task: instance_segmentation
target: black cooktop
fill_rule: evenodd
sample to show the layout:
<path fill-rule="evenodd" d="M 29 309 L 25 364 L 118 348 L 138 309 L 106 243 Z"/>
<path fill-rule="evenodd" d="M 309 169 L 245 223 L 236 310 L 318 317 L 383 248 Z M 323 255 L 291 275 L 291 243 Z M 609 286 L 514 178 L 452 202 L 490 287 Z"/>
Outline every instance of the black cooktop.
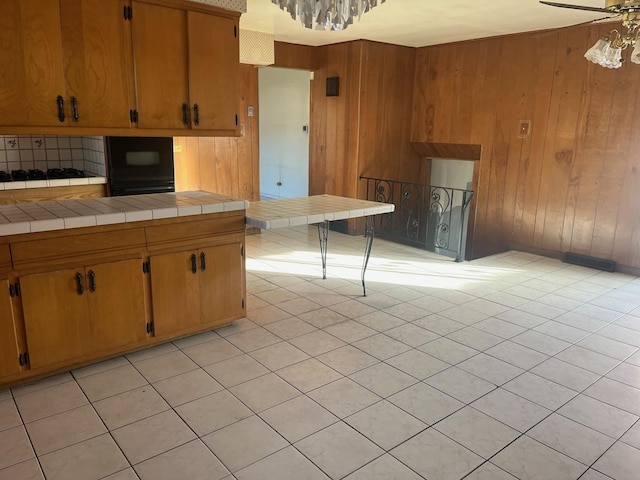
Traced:
<path fill-rule="evenodd" d="M 21 170 L 12 170 L 10 174 L 0 170 L 0 182 L 22 181 L 56 179 L 81 178 L 87 177 L 84 171 L 72 168 L 52 168 L 45 172 L 39 169 Z"/>

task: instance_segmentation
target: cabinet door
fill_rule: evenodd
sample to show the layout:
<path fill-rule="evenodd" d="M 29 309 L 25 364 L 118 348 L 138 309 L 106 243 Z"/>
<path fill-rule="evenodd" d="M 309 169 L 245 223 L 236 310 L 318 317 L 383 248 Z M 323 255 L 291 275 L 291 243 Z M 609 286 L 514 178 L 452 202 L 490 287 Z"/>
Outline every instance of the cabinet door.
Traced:
<path fill-rule="evenodd" d="M 144 302 L 144 279 L 142 269 L 142 259 L 125 261 L 102 264 L 86 267 L 87 287 L 87 296 L 89 308 L 92 344 L 92 352 L 104 351 L 136 343 L 146 338 L 146 320 Z"/>
<path fill-rule="evenodd" d="M 187 34 L 186 11 L 143 3 L 133 2 L 133 20 L 132 20 L 137 98 L 139 116 L 138 127 L 146 128 L 187 129 L 190 125 L 183 123 L 183 103 L 188 105 Z"/>
<path fill-rule="evenodd" d="M 238 243 L 230 244 L 202 249 L 199 253 L 200 281 L 200 293 L 203 323 L 210 324 L 223 323 L 227 320 L 237 318 L 244 313 L 243 303 L 244 295 L 243 259 L 241 253 L 242 244 Z M 203 258 L 205 263 L 204 270 L 202 263 Z"/>
<path fill-rule="evenodd" d="M 123 14 L 124 0 L 60 0 L 62 28 L 62 36 L 69 120 L 70 125 L 89 127 L 130 127 L 130 109 L 134 109 L 133 100 L 133 73 L 130 22 L 126 21 Z M 73 98 L 78 106 L 73 109 Z"/>
<path fill-rule="evenodd" d="M 89 315 L 83 268 L 79 268 L 21 277 L 20 282 L 27 341 L 31 367 L 37 368 L 71 360 L 91 352 L 91 341 Z M 82 290 L 77 289 L 79 277 Z"/>
<path fill-rule="evenodd" d="M 236 116 L 239 112 L 238 84 L 239 80 L 239 57 L 238 24 L 237 19 L 221 17 L 190 11 L 188 15 L 189 39 L 189 90 L 192 112 L 192 128 L 218 130 L 236 130 Z M 197 106 L 199 121 L 196 126 L 195 104 Z"/>
<path fill-rule="evenodd" d="M 199 290 L 199 270 L 196 265 L 195 274 L 192 269 L 192 256 L 197 259 L 197 251 L 188 251 L 161 255 L 157 255 L 150 258 L 151 272 L 151 287 L 155 334 L 159 336 L 178 332 L 201 324 Z"/>
<path fill-rule="evenodd" d="M 14 314 L 9 293 L 9 284 L 7 280 L 0 280 L 0 319 L 0 377 L 6 376 L 20 372 L 21 368 L 18 360 L 19 352 L 15 328 L 15 321 Z"/>
<path fill-rule="evenodd" d="M 65 97 L 65 85 L 63 69 L 59 3 L 57 0 L 3 0 L 0 18 L 0 125 L 23 126 L 56 126 L 67 124 L 66 119 L 62 122 L 58 118 L 57 96 Z"/>

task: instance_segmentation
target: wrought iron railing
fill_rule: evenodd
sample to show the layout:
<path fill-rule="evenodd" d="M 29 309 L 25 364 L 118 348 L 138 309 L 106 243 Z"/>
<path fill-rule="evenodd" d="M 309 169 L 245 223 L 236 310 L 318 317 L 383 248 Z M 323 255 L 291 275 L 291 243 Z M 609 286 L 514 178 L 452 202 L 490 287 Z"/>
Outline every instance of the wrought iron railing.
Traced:
<path fill-rule="evenodd" d="M 360 177 L 367 185 L 367 200 L 395 204 L 395 212 L 376 216 L 376 236 L 401 243 L 408 244 L 452 257 L 459 262 L 465 259 L 465 253 L 468 213 L 468 208 L 473 196 L 473 191 L 445 187 L 402 182 L 366 177 Z"/>

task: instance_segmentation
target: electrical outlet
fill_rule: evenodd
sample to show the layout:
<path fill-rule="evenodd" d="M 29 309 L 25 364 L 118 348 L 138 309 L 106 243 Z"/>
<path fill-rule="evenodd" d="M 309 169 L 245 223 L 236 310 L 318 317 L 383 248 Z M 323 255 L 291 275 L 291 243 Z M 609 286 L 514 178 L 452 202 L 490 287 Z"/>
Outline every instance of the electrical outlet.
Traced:
<path fill-rule="evenodd" d="M 247 109 L 247 114 L 249 117 L 253 117 L 254 115 L 254 109 L 253 105 L 249 105 Z"/>
<path fill-rule="evenodd" d="M 529 120 L 521 120 L 519 126 L 518 134 L 518 138 L 525 138 L 529 137 L 531 130 L 531 121 Z"/>

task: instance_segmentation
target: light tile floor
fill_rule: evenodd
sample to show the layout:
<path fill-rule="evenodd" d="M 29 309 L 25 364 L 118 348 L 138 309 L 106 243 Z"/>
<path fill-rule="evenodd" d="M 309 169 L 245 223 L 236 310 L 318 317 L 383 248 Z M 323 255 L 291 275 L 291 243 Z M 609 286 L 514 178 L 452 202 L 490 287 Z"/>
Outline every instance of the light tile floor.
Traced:
<path fill-rule="evenodd" d="M 328 279 L 321 280 L 316 231 L 310 226 L 266 232 L 247 238 L 248 317 L 230 326 L 0 392 L 0 480 L 182 479 L 297 480 L 331 479 L 368 480 L 458 479 L 633 480 L 640 478 L 640 278 L 600 272 L 525 253 L 510 252 L 459 265 L 449 259 L 412 248 L 376 240 L 368 272 L 369 297 L 362 297 L 359 282 L 363 238 L 330 233 Z"/>

